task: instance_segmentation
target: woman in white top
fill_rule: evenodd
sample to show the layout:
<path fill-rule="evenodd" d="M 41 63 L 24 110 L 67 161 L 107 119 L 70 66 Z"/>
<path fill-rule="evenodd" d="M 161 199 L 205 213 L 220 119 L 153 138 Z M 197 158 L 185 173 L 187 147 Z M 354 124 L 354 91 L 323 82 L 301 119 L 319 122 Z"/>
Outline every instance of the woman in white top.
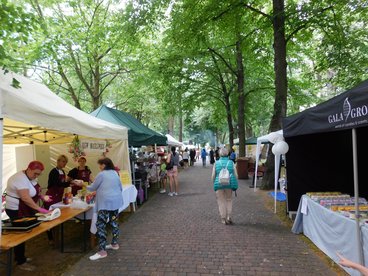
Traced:
<path fill-rule="evenodd" d="M 188 168 L 189 164 L 189 155 L 188 148 L 186 148 L 182 155 L 184 164 L 184 168 Z"/>
<path fill-rule="evenodd" d="M 37 177 L 41 174 L 44 169 L 44 165 L 38 161 L 31 161 L 26 170 L 18 172 L 9 178 L 7 185 L 6 196 L 6 212 L 10 219 L 14 219 L 26 216 L 33 216 L 36 212 L 47 213 L 49 211 L 40 207 L 37 203 L 41 198 L 46 202 L 49 198 L 41 195 L 41 189 L 37 181 Z M 14 248 L 15 260 L 19 268 L 28 271 L 33 271 L 35 267 L 27 263 L 27 259 L 25 256 L 25 243 L 22 243 Z"/>

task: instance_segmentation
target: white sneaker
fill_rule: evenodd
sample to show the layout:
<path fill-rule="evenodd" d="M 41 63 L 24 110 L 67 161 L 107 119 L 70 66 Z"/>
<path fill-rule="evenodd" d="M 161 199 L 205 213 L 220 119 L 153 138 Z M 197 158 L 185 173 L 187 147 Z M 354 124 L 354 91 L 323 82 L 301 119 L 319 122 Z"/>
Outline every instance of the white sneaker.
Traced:
<path fill-rule="evenodd" d="M 97 253 L 93 255 L 88 258 L 93 261 L 96 260 L 107 257 L 107 253 L 106 255 L 101 255 L 98 253 Z"/>
<path fill-rule="evenodd" d="M 30 264 L 26 262 L 22 264 L 17 266 L 20 269 L 26 271 L 35 271 L 36 269 L 36 267 L 35 266 Z"/>
<path fill-rule="evenodd" d="M 119 249 L 119 245 L 117 244 L 114 245 L 110 244 L 108 245 L 106 245 L 105 249 L 108 250 L 118 250 Z"/>
<path fill-rule="evenodd" d="M 163 189 L 161 191 L 160 189 L 160 194 L 163 194 L 167 192 L 165 191 L 167 190 Z"/>
<path fill-rule="evenodd" d="M 172 197 L 174 194 L 175 193 L 169 192 L 168 195 Z"/>
<path fill-rule="evenodd" d="M 174 196 L 178 196 L 178 193 L 176 192 L 173 193 Z"/>

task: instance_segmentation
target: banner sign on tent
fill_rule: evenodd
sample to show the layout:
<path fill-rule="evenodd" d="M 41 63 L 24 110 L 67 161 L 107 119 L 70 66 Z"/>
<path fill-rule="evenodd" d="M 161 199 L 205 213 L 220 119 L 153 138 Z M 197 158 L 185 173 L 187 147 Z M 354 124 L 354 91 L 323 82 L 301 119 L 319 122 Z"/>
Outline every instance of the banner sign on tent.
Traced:
<path fill-rule="evenodd" d="M 81 139 L 80 142 L 81 148 L 86 152 L 105 152 L 106 148 L 106 141 L 100 140 L 87 140 Z"/>
<path fill-rule="evenodd" d="M 358 86 L 339 95 L 317 106 L 311 108 L 299 113 L 286 118 L 283 121 L 284 137 L 289 137 L 308 134 L 335 131 L 339 130 L 356 128 L 368 125 L 368 81 L 365 81 Z"/>

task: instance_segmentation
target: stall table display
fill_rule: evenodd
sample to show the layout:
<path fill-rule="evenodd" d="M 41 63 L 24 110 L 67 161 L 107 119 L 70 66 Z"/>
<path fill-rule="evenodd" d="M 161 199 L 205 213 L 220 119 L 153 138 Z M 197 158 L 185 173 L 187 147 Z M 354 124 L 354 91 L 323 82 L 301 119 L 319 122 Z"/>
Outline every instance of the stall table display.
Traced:
<path fill-rule="evenodd" d="M 61 216 L 51 221 L 45 221 L 41 223 L 37 226 L 33 228 L 28 231 L 22 232 L 16 231 L 18 232 L 6 231 L 4 230 L 1 236 L 0 250 L 7 250 L 7 276 L 11 275 L 12 269 L 13 248 L 18 245 L 31 239 L 57 226 L 61 225 L 61 246 L 60 248 L 61 252 L 64 252 L 64 238 L 63 223 L 81 214 L 85 219 L 85 214 L 92 208 L 90 207 L 85 209 L 81 209 L 63 208 L 61 211 Z M 86 251 L 87 243 L 86 241 L 87 237 L 87 232 L 86 227 L 84 227 L 83 240 L 83 251 Z"/>
<path fill-rule="evenodd" d="M 129 204 L 133 204 L 133 211 L 135 211 L 135 207 L 134 205 L 136 201 L 137 195 L 137 190 L 135 186 L 133 185 L 123 185 L 123 192 L 122 190 L 123 198 L 123 205 L 119 210 L 120 213 L 131 205 Z M 93 209 L 94 204 L 90 204 L 89 206 L 92 207 L 86 213 L 86 219 L 88 220 L 92 220 L 91 226 L 91 230 L 94 229 L 94 208 Z M 65 208 L 71 206 L 63 204 L 63 202 L 58 202 L 60 203 L 53 204 L 50 208 L 50 209 L 61 208 Z M 75 217 L 82 219 L 81 215 Z M 92 233 L 95 231 L 91 231 Z"/>
<path fill-rule="evenodd" d="M 336 253 L 338 252 L 347 258 L 358 263 L 359 257 L 356 248 L 356 229 L 354 199 L 347 195 L 336 192 L 328 193 L 308 193 L 301 198 L 295 221 L 291 232 L 297 234 L 304 233 L 316 246 L 337 263 L 340 260 Z M 368 264 L 368 207 L 368 202 L 363 198 L 359 198 L 359 208 L 361 211 L 361 231 L 365 263 Z M 359 273 L 351 269 L 343 267 L 350 275 L 360 275 Z"/>

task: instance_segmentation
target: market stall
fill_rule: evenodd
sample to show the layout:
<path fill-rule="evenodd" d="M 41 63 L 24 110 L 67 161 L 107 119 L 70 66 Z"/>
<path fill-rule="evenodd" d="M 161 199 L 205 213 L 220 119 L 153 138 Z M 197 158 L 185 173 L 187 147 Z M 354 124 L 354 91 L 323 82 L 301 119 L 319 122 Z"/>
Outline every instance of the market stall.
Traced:
<path fill-rule="evenodd" d="M 167 138 L 142 124 L 141 122 L 128 113 L 118 110 L 103 105 L 91 113 L 91 115 L 109 122 L 128 128 L 128 138 L 129 146 L 136 147 L 146 146 L 151 145 L 156 145 L 158 146 L 167 145 Z"/>
<path fill-rule="evenodd" d="M 179 148 L 184 146 L 185 145 L 181 142 L 175 139 L 172 135 L 168 134 L 166 134 L 167 140 L 167 144 L 170 146 L 180 147 Z"/>
<path fill-rule="evenodd" d="M 46 86 L 19 75 L 10 72 L 0 71 L 0 131 L 4 134 L 0 136 L 0 144 L 23 144 L 42 145 L 49 149 L 49 145 L 65 145 L 72 142 L 77 137 L 106 148 L 107 143 L 113 144 L 114 148 L 109 153 L 105 152 L 114 162 L 120 169 L 130 172 L 127 128 L 112 124 L 96 118 L 77 109 L 61 99 L 55 94 L 49 90 Z M 6 183 L 2 176 L 3 164 L 2 145 L 0 149 L 2 157 L 0 167 L 1 190 L 3 191 Z M 48 161 L 52 161 L 49 154 Z"/>
<path fill-rule="evenodd" d="M 358 261 L 359 255 L 356 248 L 357 242 L 357 235 L 355 235 L 355 227 L 354 214 L 348 210 L 354 209 L 350 206 L 338 205 L 339 204 L 354 204 L 354 201 L 349 195 L 323 194 L 319 196 L 314 196 L 313 194 L 303 195 L 300 203 L 292 230 L 293 233 L 298 234 L 302 233 L 306 236 L 319 248 L 338 264 L 339 258 L 336 253 L 338 252 L 348 259 Z M 365 264 L 368 264 L 368 226 L 364 224 L 361 228 L 361 233 Z M 360 204 L 362 212 L 367 213 L 368 204 L 362 198 Z M 352 269 L 344 268 L 350 275 L 358 276 L 361 274 Z"/>
<path fill-rule="evenodd" d="M 155 153 L 154 158 L 149 158 L 154 162 L 143 162 L 147 165 L 145 169 L 147 172 L 153 167 L 157 167 L 158 163 L 157 146 L 167 146 L 167 138 L 163 135 L 147 127 L 134 117 L 128 113 L 118 110 L 103 105 L 91 113 L 91 115 L 109 122 L 117 124 L 128 128 L 128 143 L 131 148 L 135 147 L 150 146 L 155 146 L 151 148 Z M 133 182 L 137 187 L 139 191 L 144 193 L 144 198 L 147 199 L 148 198 L 147 189 L 149 185 L 146 177 L 141 177 L 141 173 L 135 170 L 135 162 L 132 158 L 131 168 L 132 166 L 134 173 L 132 174 Z M 157 179 L 159 174 L 159 170 L 156 170 L 155 177 Z M 131 150 L 131 154 L 133 154 L 133 150 Z"/>
<path fill-rule="evenodd" d="M 296 211 L 303 195 L 309 192 L 327 192 L 336 191 L 355 197 L 354 205 L 355 217 L 359 219 L 359 196 L 368 198 L 368 185 L 367 187 L 368 176 L 365 172 L 366 156 L 368 152 L 368 146 L 366 142 L 368 137 L 368 80 L 355 87 L 319 105 L 284 119 L 283 124 L 284 137 L 289 146 L 289 152 L 287 153 L 288 207 L 289 211 Z M 355 249 L 359 258 L 353 258 L 353 261 L 363 263 L 363 256 L 360 221 L 356 219 L 355 224 L 356 228 L 353 234 L 350 230 L 349 234 L 355 236 Z"/>

